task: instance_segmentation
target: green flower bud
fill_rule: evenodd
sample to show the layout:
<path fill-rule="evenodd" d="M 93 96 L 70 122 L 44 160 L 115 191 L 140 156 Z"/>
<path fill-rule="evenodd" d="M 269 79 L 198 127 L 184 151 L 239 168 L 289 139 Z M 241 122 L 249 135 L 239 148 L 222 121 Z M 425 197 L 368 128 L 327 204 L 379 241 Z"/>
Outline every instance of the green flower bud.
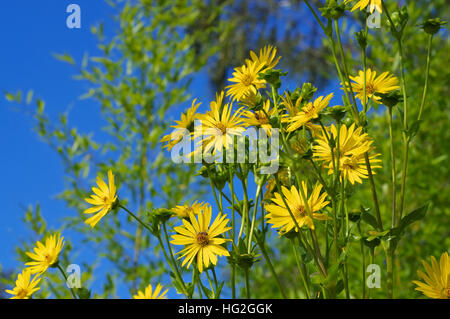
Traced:
<path fill-rule="evenodd" d="M 437 18 L 433 19 L 429 19 L 427 20 L 418 26 L 421 26 L 424 31 L 428 34 L 433 35 L 439 31 L 441 27 L 441 25 L 443 25 L 447 23 L 446 21 L 440 21 L 440 18 Z"/>
<path fill-rule="evenodd" d="M 344 14 L 345 10 L 345 3 L 340 3 L 342 4 L 338 5 L 336 0 L 328 0 L 325 6 L 318 9 L 321 11 L 322 15 L 328 19 L 338 20 Z"/>
<path fill-rule="evenodd" d="M 388 107 L 392 107 L 403 101 L 403 98 L 399 91 L 392 91 L 388 93 L 376 93 L 376 97 L 377 96 L 381 98 L 382 105 L 383 104 Z"/>
<path fill-rule="evenodd" d="M 315 87 L 310 83 L 304 83 L 302 86 L 301 92 L 300 94 L 302 98 L 302 99 L 307 101 L 311 99 L 316 91 L 317 91 L 317 88 Z"/>
<path fill-rule="evenodd" d="M 264 72 L 259 74 L 259 78 L 266 80 L 266 82 L 277 89 L 281 86 L 281 82 L 280 77 L 283 76 L 287 75 L 287 72 L 283 72 L 280 70 L 268 69 Z"/>
<path fill-rule="evenodd" d="M 359 31 L 361 32 L 356 32 L 355 35 L 357 41 L 361 49 L 364 50 L 367 46 L 367 37 L 364 31 Z"/>
<path fill-rule="evenodd" d="M 344 117 L 345 117 L 346 113 L 346 108 L 343 106 L 333 106 L 335 107 L 328 108 L 326 112 L 323 113 L 330 116 L 337 122 L 341 122 Z"/>

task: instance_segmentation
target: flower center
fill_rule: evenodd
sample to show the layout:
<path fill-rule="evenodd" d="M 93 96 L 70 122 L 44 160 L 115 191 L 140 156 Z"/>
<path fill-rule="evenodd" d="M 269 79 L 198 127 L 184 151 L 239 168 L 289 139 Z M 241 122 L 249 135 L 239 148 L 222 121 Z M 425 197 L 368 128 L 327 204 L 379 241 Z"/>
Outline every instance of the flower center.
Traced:
<path fill-rule="evenodd" d="M 304 113 L 309 116 L 312 116 L 315 112 L 315 108 L 313 104 L 314 103 L 308 103 L 303 109 Z"/>
<path fill-rule="evenodd" d="M 442 292 L 442 295 L 448 299 L 450 299 L 450 286 L 447 286 L 447 288 L 444 288 Z"/>
<path fill-rule="evenodd" d="M 304 206 L 302 205 L 298 205 L 300 206 L 297 206 L 293 213 L 296 218 L 301 218 L 305 216 L 306 215 L 306 211 Z"/>
<path fill-rule="evenodd" d="M 208 245 L 209 243 L 209 238 L 207 233 L 205 232 L 199 232 L 196 237 L 197 243 L 202 247 L 204 247 Z"/>
<path fill-rule="evenodd" d="M 226 129 L 225 125 L 221 123 L 217 123 L 216 126 L 216 128 L 220 130 L 222 133 L 222 134 L 226 134 Z"/>
<path fill-rule="evenodd" d="M 265 114 L 264 115 L 261 111 L 257 111 L 256 113 L 255 111 L 255 119 L 259 122 L 261 123 L 259 124 L 265 124 L 269 123 L 269 122 Z"/>
<path fill-rule="evenodd" d="M 373 84 L 374 83 L 366 83 L 366 91 L 367 95 L 371 95 L 375 92 L 375 88 Z"/>
<path fill-rule="evenodd" d="M 52 261 L 52 256 L 51 256 L 48 254 L 44 256 L 45 260 L 47 263 L 48 264 L 50 264 Z"/>
<path fill-rule="evenodd" d="M 23 289 L 20 289 L 16 295 L 17 298 L 23 299 L 27 297 L 27 290 L 22 288 Z"/>
<path fill-rule="evenodd" d="M 349 158 L 347 157 L 343 159 L 343 166 L 345 169 L 349 169 L 351 170 L 357 168 L 358 165 L 355 158 Z"/>
<path fill-rule="evenodd" d="M 242 84 L 244 84 L 246 86 L 250 86 L 253 82 L 253 76 L 249 74 L 244 74 L 242 78 Z"/>

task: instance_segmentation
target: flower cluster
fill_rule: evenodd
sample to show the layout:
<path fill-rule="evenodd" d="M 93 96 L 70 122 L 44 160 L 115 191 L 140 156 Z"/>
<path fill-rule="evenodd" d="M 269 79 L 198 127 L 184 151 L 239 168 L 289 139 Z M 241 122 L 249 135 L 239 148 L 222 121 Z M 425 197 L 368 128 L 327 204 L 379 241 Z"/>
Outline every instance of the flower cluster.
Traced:
<path fill-rule="evenodd" d="M 26 299 L 30 298 L 32 294 L 40 289 L 37 286 L 41 280 L 41 275 L 47 271 L 51 267 L 58 267 L 58 258 L 64 246 L 64 238 L 57 234 L 49 235 L 45 240 L 45 244 L 43 244 L 38 240 L 34 248 L 34 252 L 28 252 L 25 254 L 33 260 L 24 264 L 29 267 L 25 268 L 18 276 L 14 290 L 6 290 L 6 292 L 12 295 L 14 299 Z"/>
<path fill-rule="evenodd" d="M 328 1 L 320 10 L 329 23 L 325 27 L 308 1 L 304 1 L 314 14 L 330 43 L 341 87 L 334 92 L 314 87 L 312 83 L 304 83 L 291 90 L 282 86 L 282 77 L 287 74 L 276 68 L 281 60 L 276 47 L 269 45 L 256 52 L 250 51 L 243 64 L 234 68 L 226 86 L 209 103 L 209 108 L 202 113 L 199 100 L 194 98 L 189 107 L 171 127 L 172 132 L 160 138 L 163 148 L 174 154 L 185 141 L 194 143 L 194 150 L 184 155 L 189 158 L 201 155 L 202 161 L 197 174 L 209 182 L 215 203 L 197 200 L 178 204 L 173 207 L 144 210 L 140 204 L 140 214 L 136 215 L 129 209 L 126 201 L 119 200 L 114 169 L 107 170 L 107 181 L 97 175 L 96 184 L 84 201 L 90 205 L 82 212 L 89 216 L 84 221 L 93 231 L 100 228 L 109 214 L 123 210 L 156 240 L 170 269 L 172 284 L 177 292 L 191 299 L 196 292 L 199 297 L 219 298 L 226 282 L 217 277 L 215 268 L 226 261 L 230 269 L 230 285 L 232 297 L 236 297 L 237 279 L 244 278 L 246 298 L 251 298 L 250 270 L 262 255 L 283 297 L 288 297 L 272 262 L 269 235 L 275 229 L 279 235 L 277 239 L 292 245 L 296 264 L 302 281 L 304 298 L 336 298 L 341 292 L 350 299 L 348 256 L 350 243 L 359 240 L 363 269 L 366 265 L 365 252 L 369 248 L 373 260 L 376 247 L 384 242 L 388 272 L 388 294 L 392 297 L 394 252 L 406 226 L 423 217 L 428 205 L 403 216 L 408 153 L 411 140 L 417 132 L 426 95 L 426 84 L 418 121 L 407 125 L 407 97 L 403 69 L 401 73 L 401 87 L 397 77 L 387 70 L 378 74 L 375 67 L 367 68 L 366 53 L 368 34 L 367 28 L 355 34 L 363 55 L 363 68 L 355 75 L 348 72 L 337 20 L 348 10 L 385 11 L 390 21 L 392 34 L 400 46 L 408 15 L 405 10 L 398 11 L 393 22 L 382 0 L 365 0 L 355 1 Z M 392 196 L 392 228 L 384 227 L 374 176 L 382 166 L 381 154 L 377 151 L 376 140 L 371 136 L 368 110 L 385 105 L 388 112 L 391 144 Z M 26 268 L 18 275 L 14 289 L 5 291 L 18 299 L 30 298 L 38 289 L 43 273 L 57 267 L 67 279 L 58 261 L 65 243 L 59 232 L 46 236 L 43 242 L 37 241 L 33 250 L 25 254 L 32 260 L 25 263 Z M 413 281 L 416 290 L 431 298 L 450 298 L 450 260 L 446 251 L 438 261 L 431 256 L 431 265 L 423 261 L 424 272 L 416 273 L 424 281 Z M 400 197 L 396 193 L 397 179 L 392 131 L 393 109 L 403 98 L 404 106 L 400 110 L 404 148 Z M 144 290 L 133 290 L 132 299 L 167 299 L 168 290 L 160 282 L 154 287 L 146 281 Z M 374 217 L 364 201 L 353 208 L 352 194 L 366 186 L 371 188 Z M 273 146 L 270 157 L 277 162 L 276 171 L 266 170 L 265 153 L 252 154 L 256 139 L 250 132 L 257 132 L 258 147 Z M 430 18 L 422 27 L 431 37 L 444 22 Z M 84 296 L 84 291 L 70 288 L 73 298 Z M 232 161 L 223 162 L 223 156 L 229 152 L 233 154 Z M 338 61 L 335 44 L 340 46 L 342 63 Z M 254 198 L 249 194 L 252 179 L 256 190 Z M 183 273 L 192 271 L 191 282 L 187 282 Z M 365 274 L 363 274 L 363 298 L 365 298 Z M 337 97 L 342 97 L 342 103 L 336 104 Z M 204 286 L 205 275 L 210 288 Z M 235 152 L 242 161 L 233 159 Z M 215 155 L 213 160 L 202 155 Z"/>

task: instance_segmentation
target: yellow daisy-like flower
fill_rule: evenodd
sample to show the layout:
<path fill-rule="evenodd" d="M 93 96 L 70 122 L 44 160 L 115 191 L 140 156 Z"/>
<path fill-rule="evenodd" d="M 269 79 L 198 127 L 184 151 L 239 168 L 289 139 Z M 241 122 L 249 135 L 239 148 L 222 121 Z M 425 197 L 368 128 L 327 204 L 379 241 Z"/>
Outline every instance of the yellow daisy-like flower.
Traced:
<path fill-rule="evenodd" d="M 366 133 L 362 133 L 362 127 L 355 129 L 355 124 L 352 124 L 348 129 L 346 125 L 341 125 L 339 137 L 339 169 L 341 173 L 341 178 L 348 179 L 353 185 L 355 182 L 362 183 L 362 178 L 367 179 L 368 175 L 364 154 L 373 150 L 373 141 Z M 313 146 L 313 156 L 318 159 L 324 161 L 330 175 L 333 174 L 332 152 L 327 139 L 323 132 L 316 140 L 317 144 Z M 373 175 L 374 173 L 373 168 L 381 168 L 378 163 L 382 161 L 376 158 L 381 154 L 371 154 L 369 157 Z M 337 142 L 337 128 L 332 124 L 328 133 L 330 138 Z M 333 150 L 335 156 L 337 156 L 337 146 Z"/>
<path fill-rule="evenodd" d="M 310 102 L 305 105 L 296 115 L 292 116 L 289 120 L 289 124 L 287 128 L 287 132 L 291 132 L 295 130 L 314 119 L 318 118 L 319 114 L 323 109 L 329 105 L 329 102 L 333 96 L 333 93 L 331 93 L 325 97 L 321 96 L 314 101 L 315 102 Z"/>
<path fill-rule="evenodd" d="M 266 100 L 263 105 L 263 108 L 254 112 L 247 110 L 243 112 L 243 116 L 247 118 L 244 119 L 244 123 L 249 126 L 261 127 L 265 130 L 268 136 L 271 136 L 271 132 L 270 130 L 272 127 L 269 121 L 270 117 L 276 112 L 275 108 L 270 109 L 270 100 Z"/>
<path fill-rule="evenodd" d="M 375 95 L 377 93 L 387 93 L 399 89 L 398 82 L 398 78 L 388 72 L 385 72 L 376 77 L 376 71 L 372 71 L 369 67 L 366 71 L 366 103 L 369 98 L 372 98 L 376 103 L 380 104 L 381 98 Z M 351 83 L 353 91 L 356 95 L 361 101 L 364 99 L 364 73 L 361 69 L 358 76 L 354 77 L 350 75 L 350 79 L 355 82 Z M 349 87 L 348 81 L 345 86 Z"/>
<path fill-rule="evenodd" d="M 293 229 L 298 232 L 296 225 L 289 212 L 290 211 L 294 216 L 299 228 L 306 224 L 311 230 L 315 228 L 313 219 L 322 220 L 330 219 L 326 214 L 316 213 L 329 204 L 329 201 L 326 201 L 327 193 L 323 192 L 321 195 L 322 185 L 317 183 L 308 199 L 308 192 L 306 183 L 302 180 L 302 185 L 305 196 L 307 200 L 307 205 L 303 200 L 299 190 L 293 185 L 290 190 L 282 185 L 282 195 L 278 192 L 274 193 L 275 197 L 270 199 L 275 203 L 273 204 L 267 204 L 263 207 L 269 212 L 265 217 L 267 219 L 267 223 L 273 224 L 272 228 L 280 228 L 280 231 L 287 233 Z M 307 213 L 308 207 L 312 217 Z M 288 203 L 289 211 L 284 202 Z M 281 197 L 285 196 L 285 201 Z"/>
<path fill-rule="evenodd" d="M 186 112 L 186 114 L 182 114 L 179 121 L 175 120 L 175 125 L 170 126 L 175 129 L 169 134 L 164 136 L 160 141 L 162 143 L 167 142 L 167 144 L 162 148 L 166 148 L 170 151 L 176 144 L 180 142 L 186 129 L 191 130 L 195 119 L 197 115 L 196 112 L 201 103 L 196 103 L 196 99 L 194 99 L 190 108 Z"/>
<path fill-rule="evenodd" d="M 39 273 L 40 274 L 45 272 L 49 267 L 54 266 L 58 262 L 58 258 L 61 251 L 64 246 L 64 237 L 62 237 L 58 234 L 54 234 L 46 238 L 44 246 L 39 240 L 36 244 L 36 247 L 34 247 L 34 252 L 26 252 L 26 255 L 32 259 L 33 261 L 25 264 L 31 272 L 33 274 Z"/>
<path fill-rule="evenodd" d="M 177 207 L 172 208 L 172 211 L 176 213 L 179 218 L 188 218 L 191 213 L 195 215 L 197 215 L 207 207 L 209 206 L 209 204 L 204 202 L 198 203 L 196 200 L 193 204 L 189 205 L 190 204 L 180 205 L 175 206 Z"/>
<path fill-rule="evenodd" d="M 296 115 L 301 109 L 300 108 L 301 103 L 303 99 L 300 95 L 295 102 L 295 105 L 290 96 L 289 92 L 285 92 L 285 94 L 280 96 L 281 100 L 280 105 L 285 107 L 286 108 L 288 112 L 284 117 L 291 116 L 291 117 Z"/>
<path fill-rule="evenodd" d="M 145 288 L 144 292 L 140 291 L 135 295 L 134 294 L 133 299 L 167 299 L 166 295 L 168 291 L 168 289 L 166 289 L 162 294 L 161 291 L 164 287 L 160 284 L 159 283 L 153 292 L 153 290 L 151 284 Z"/>
<path fill-rule="evenodd" d="M 5 292 L 14 296 L 10 299 L 28 299 L 32 294 L 40 289 L 39 287 L 36 287 L 39 283 L 41 279 L 37 274 L 32 280 L 31 277 L 31 273 L 30 269 L 26 268 L 18 276 L 15 286 L 12 290 L 5 290 Z"/>
<path fill-rule="evenodd" d="M 355 4 L 351 10 L 352 12 L 359 8 L 360 10 L 364 10 L 368 5 L 371 13 L 376 9 L 378 12 L 382 13 L 382 0 L 360 0 Z M 352 0 L 348 0 L 345 2 L 349 2 Z"/>
<path fill-rule="evenodd" d="M 210 265 L 217 265 L 217 256 L 229 256 L 229 252 L 221 245 L 229 240 L 218 236 L 231 229 L 231 227 L 227 227 L 228 220 L 225 215 L 218 214 L 218 215 L 210 227 L 211 217 L 211 208 L 209 205 L 205 210 L 198 214 L 196 218 L 193 213 L 189 215 L 190 223 L 183 218 L 183 226 L 173 227 L 178 234 L 173 234 L 171 243 L 177 245 L 185 245 L 184 249 L 177 253 L 182 255 L 177 259 L 185 257 L 182 266 L 186 264 L 188 269 L 195 257 L 196 258 L 198 270 L 202 273 L 204 268 Z"/>
<path fill-rule="evenodd" d="M 417 273 L 420 278 L 426 282 L 418 281 L 414 281 L 412 282 L 418 286 L 414 289 L 420 291 L 426 296 L 435 299 L 450 299 L 450 259 L 447 252 L 443 252 L 440 258 L 439 264 L 434 256 L 431 257 L 431 265 L 424 261 L 422 261 L 423 265 L 425 269 L 426 273 L 419 270 Z"/>
<path fill-rule="evenodd" d="M 235 83 L 225 87 L 227 90 L 227 96 L 232 96 L 232 100 L 240 101 L 244 96 L 251 94 L 257 94 L 258 89 L 262 88 L 266 86 L 266 81 L 258 78 L 260 73 L 264 70 L 264 64 L 262 64 L 258 61 L 253 61 L 247 60 L 245 64 L 242 66 L 234 69 L 233 77 L 227 80 Z"/>
<path fill-rule="evenodd" d="M 95 193 L 91 195 L 91 198 L 85 198 L 85 201 L 95 206 L 89 208 L 84 211 L 85 214 L 89 214 L 98 213 L 86 220 L 85 223 L 89 225 L 93 228 L 113 207 L 116 203 L 117 199 L 116 191 L 116 187 L 114 181 L 114 176 L 110 169 L 108 172 L 108 185 L 99 177 L 97 177 L 97 183 L 98 187 L 92 187 L 92 191 Z"/>
<path fill-rule="evenodd" d="M 198 115 L 198 118 L 201 122 L 202 126 L 202 130 L 195 130 L 193 134 L 193 139 L 201 138 L 200 139 L 197 144 L 198 146 L 194 152 L 198 152 L 203 150 L 205 154 L 213 150 L 213 153 L 222 152 L 223 148 L 228 149 L 229 147 L 234 145 L 234 136 L 240 136 L 245 130 L 242 118 L 240 117 L 242 108 L 233 113 L 232 110 L 232 104 L 225 104 L 222 109 L 221 109 L 219 104 L 211 103 L 211 110 L 205 114 Z"/>
<path fill-rule="evenodd" d="M 250 50 L 251 61 L 256 63 L 260 65 L 264 68 L 269 69 L 274 68 L 278 63 L 282 56 L 276 57 L 277 49 L 269 44 L 259 51 L 259 57 L 255 52 L 251 51 Z"/>

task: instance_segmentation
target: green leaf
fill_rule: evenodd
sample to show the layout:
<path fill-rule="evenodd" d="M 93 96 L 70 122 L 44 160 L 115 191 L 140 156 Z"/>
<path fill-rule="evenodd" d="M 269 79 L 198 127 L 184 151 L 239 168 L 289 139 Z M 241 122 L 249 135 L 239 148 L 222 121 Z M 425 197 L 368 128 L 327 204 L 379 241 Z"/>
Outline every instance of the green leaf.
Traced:
<path fill-rule="evenodd" d="M 30 104 L 31 101 L 33 96 L 33 92 L 34 91 L 30 90 L 27 92 L 26 103 L 26 104 Z"/>
<path fill-rule="evenodd" d="M 418 132 L 420 128 L 420 123 L 421 125 L 422 120 L 416 120 L 409 126 L 408 133 L 409 138 L 412 139 Z"/>
<path fill-rule="evenodd" d="M 418 221 L 424 218 L 429 207 L 430 203 L 427 203 L 427 204 L 421 207 L 414 210 L 410 213 L 402 218 L 399 225 L 400 230 L 402 231 L 408 226 L 413 223 L 413 222 Z"/>
<path fill-rule="evenodd" d="M 61 61 L 69 63 L 73 65 L 75 65 L 75 62 L 73 58 L 67 53 L 63 54 L 59 54 L 53 53 L 53 56 L 57 59 Z"/>
<path fill-rule="evenodd" d="M 361 219 L 367 224 L 371 226 L 375 229 L 378 229 L 378 223 L 375 217 L 369 213 L 370 208 L 364 208 L 361 204 Z"/>

